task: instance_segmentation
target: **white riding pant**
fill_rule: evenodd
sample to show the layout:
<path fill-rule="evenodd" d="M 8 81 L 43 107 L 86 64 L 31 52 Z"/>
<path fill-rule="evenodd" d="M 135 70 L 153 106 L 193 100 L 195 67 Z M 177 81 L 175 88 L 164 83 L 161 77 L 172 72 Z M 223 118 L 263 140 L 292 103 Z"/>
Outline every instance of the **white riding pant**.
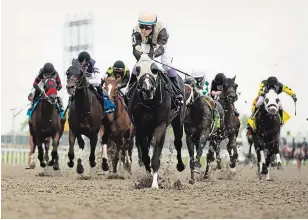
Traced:
<path fill-rule="evenodd" d="M 100 84 L 101 86 L 101 78 L 102 80 L 101 74 L 97 72 L 98 73 L 92 73 L 91 76 L 87 77 L 86 78 L 89 83 L 90 84 L 94 86 L 95 87 L 99 86 Z"/>
<path fill-rule="evenodd" d="M 168 52 L 168 50 L 166 46 L 164 46 L 164 54 L 160 56 L 155 58 L 157 60 L 164 64 L 168 65 L 169 66 L 173 65 L 172 64 L 173 57 L 170 56 Z M 150 45 L 148 44 L 141 44 L 143 53 L 149 53 L 150 51 Z M 166 71 L 167 73 L 171 68 L 164 65 L 158 64 L 157 62 L 158 67 Z"/>

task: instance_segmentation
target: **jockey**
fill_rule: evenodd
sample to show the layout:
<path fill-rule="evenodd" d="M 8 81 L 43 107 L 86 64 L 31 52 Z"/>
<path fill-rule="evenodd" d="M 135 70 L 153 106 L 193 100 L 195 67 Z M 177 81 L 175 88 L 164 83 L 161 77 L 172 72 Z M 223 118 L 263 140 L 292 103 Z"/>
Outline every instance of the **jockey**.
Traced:
<path fill-rule="evenodd" d="M 46 63 L 40 70 L 38 75 L 35 79 L 33 84 L 33 88 L 35 89 L 34 93 L 34 97 L 32 91 L 28 96 L 28 100 L 32 102 L 31 105 L 30 109 L 32 109 L 35 102 L 38 98 L 42 91 L 39 85 L 43 79 L 51 78 L 55 79 L 55 80 L 57 84 L 57 89 L 59 92 L 62 88 L 62 86 L 60 78 L 58 73 L 55 69 L 52 63 Z M 60 96 L 57 96 L 58 100 L 59 108 L 60 108 L 60 112 L 64 111 L 63 108 L 63 104 L 62 100 Z"/>
<path fill-rule="evenodd" d="M 272 76 L 265 80 L 264 80 L 260 83 L 257 97 L 254 101 L 252 105 L 252 113 L 250 117 L 252 120 L 256 111 L 263 103 L 265 94 L 270 90 L 268 89 L 274 89 L 278 95 L 279 94 L 282 92 L 286 93 L 287 94 L 293 98 L 294 102 L 298 101 L 297 100 L 297 98 L 295 92 L 293 91 L 285 85 L 279 82 L 276 77 Z M 280 102 L 279 104 L 279 112 L 281 119 L 284 119 L 283 118 L 283 108 Z M 283 124 L 283 120 L 282 120 L 281 120 L 281 124 Z M 248 128 L 251 126 L 247 125 Z"/>
<path fill-rule="evenodd" d="M 103 89 L 101 85 L 101 75 L 98 68 L 96 67 L 95 66 L 96 61 L 93 59 L 91 57 L 89 53 L 85 51 L 82 51 L 78 56 L 78 60 L 82 67 L 85 68 L 85 74 L 86 78 L 90 85 L 90 87 L 89 88 L 94 90 L 94 86 L 95 87 L 97 91 L 102 98 L 104 97 L 103 93 Z M 101 103 L 104 108 L 102 101 Z"/>
<path fill-rule="evenodd" d="M 224 82 L 225 84 L 226 77 L 224 73 L 218 73 L 215 77 L 211 84 L 210 95 L 213 99 L 216 99 L 221 93 L 223 88 Z M 239 113 L 233 103 L 234 112 L 237 117 L 239 117 Z"/>
<path fill-rule="evenodd" d="M 107 76 L 110 77 L 114 77 L 115 79 L 120 78 L 121 78 L 120 85 L 121 88 L 125 88 L 127 86 L 130 76 L 130 72 L 126 65 L 125 66 L 124 62 L 119 60 L 120 61 L 116 61 L 112 67 L 109 67 L 106 73 Z"/>
<path fill-rule="evenodd" d="M 205 73 L 203 71 L 193 70 L 191 76 L 195 79 L 196 83 L 196 87 L 198 88 L 201 95 L 206 95 L 208 92 L 208 85 L 209 85 L 208 81 L 205 80 Z"/>
<path fill-rule="evenodd" d="M 162 22 L 157 22 L 157 14 L 149 12 L 144 12 L 139 15 L 138 23 L 133 30 L 132 36 L 132 40 L 133 54 L 138 61 L 142 54 L 142 47 L 146 46 L 150 48 L 149 52 L 149 56 L 153 58 L 161 57 L 161 62 L 166 65 L 171 66 L 172 59 L 168 56 L 167 51 L 167 46 L 169 35 L 165 26 Z M 177 77 L 177 72 L 173 69 L 164 65 L 162 65 L 168 76 L 176 89 L 176 98 L 182 105 L 183 101 L 183 97 L 180 91 L 179 83 Z M 129 89 L 137 81 L 136 72 L 135 66 L 133 69 L 131 78 L 129 84 Z"/>

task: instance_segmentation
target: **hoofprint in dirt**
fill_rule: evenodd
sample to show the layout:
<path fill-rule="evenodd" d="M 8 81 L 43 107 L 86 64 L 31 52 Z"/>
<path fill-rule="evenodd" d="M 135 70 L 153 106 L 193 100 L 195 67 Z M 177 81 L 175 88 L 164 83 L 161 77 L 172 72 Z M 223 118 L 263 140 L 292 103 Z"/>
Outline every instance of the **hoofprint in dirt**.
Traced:
<path fill-rule="evenodd" d="M 300 172 L 295 166 L 286 166 L 283 171 L 272 170 L 272 181 L 261 181 L 257 178 L 255 170 L 248 167 L 241 169 L 233 178 L 223 173 L 226 171 L 219 171 L 212 180 L 196 182 L 193 186 L 188 183 L 189 169 L 182 173 L 176 172 L 173 164 L 169 167 L 173 169 L 165 171 L 168 165 L 163 163 L 161 173 L 165 187 L 158 191 L 148 188 L 136 189 L 136 183 L 144 173 L 136 164 L 133 168 L 133 176 L 124 180 L 119 179 L 93 178 L 89 180 L 77 180 L 75 172 L 67 169 L 60 169 L 60 174 L 52 177 L 36 177 L 37 170 L 25 170 L 23 166 L 2 165 L 2 208 L 2 218 L 308 218 L 307 206 L 308 202 L 308 166 L 304 166 Z"/>

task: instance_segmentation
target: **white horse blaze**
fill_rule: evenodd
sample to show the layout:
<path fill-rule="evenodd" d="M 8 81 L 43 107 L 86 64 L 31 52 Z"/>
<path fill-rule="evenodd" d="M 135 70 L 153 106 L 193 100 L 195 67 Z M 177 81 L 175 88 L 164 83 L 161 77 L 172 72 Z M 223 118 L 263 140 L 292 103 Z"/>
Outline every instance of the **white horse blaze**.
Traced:
<path fill-rule="evenodd" d="M 156 171 L 153 175 L 153 177 L 152 188 L 156 189 L 160 188 L 158 186 L 158 174 Z"/>
<path fill-rule="evenodd" d="M 262 172 L 262 168 L 264 163 L 265 165 L 265 160 L 264 151 L 262 151 L 264 150 L 260 151 L 260 155 L 261 159 L 260 160 L 260 164 L 259 169 L 260 167 L 260 172 Z"/>

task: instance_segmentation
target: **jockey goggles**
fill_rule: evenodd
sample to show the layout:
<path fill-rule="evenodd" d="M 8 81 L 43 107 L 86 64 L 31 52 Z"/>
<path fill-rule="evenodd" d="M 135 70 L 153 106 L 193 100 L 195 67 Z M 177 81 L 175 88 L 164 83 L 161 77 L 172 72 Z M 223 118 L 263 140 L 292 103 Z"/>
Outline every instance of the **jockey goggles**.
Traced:
<path fill-rule="evenodd" d="M 113 71 L 116 73 L 118 73 L 123 74 L 124 72 L 124 68 L 121 68 L 113 67 Z"/>
<path fill-rule="evenodd" d="M 142 31 L 142 29 L 148 30 L 152 30 L 152 26 L 148 25 L 139 25 L 139 27 Z"/>

